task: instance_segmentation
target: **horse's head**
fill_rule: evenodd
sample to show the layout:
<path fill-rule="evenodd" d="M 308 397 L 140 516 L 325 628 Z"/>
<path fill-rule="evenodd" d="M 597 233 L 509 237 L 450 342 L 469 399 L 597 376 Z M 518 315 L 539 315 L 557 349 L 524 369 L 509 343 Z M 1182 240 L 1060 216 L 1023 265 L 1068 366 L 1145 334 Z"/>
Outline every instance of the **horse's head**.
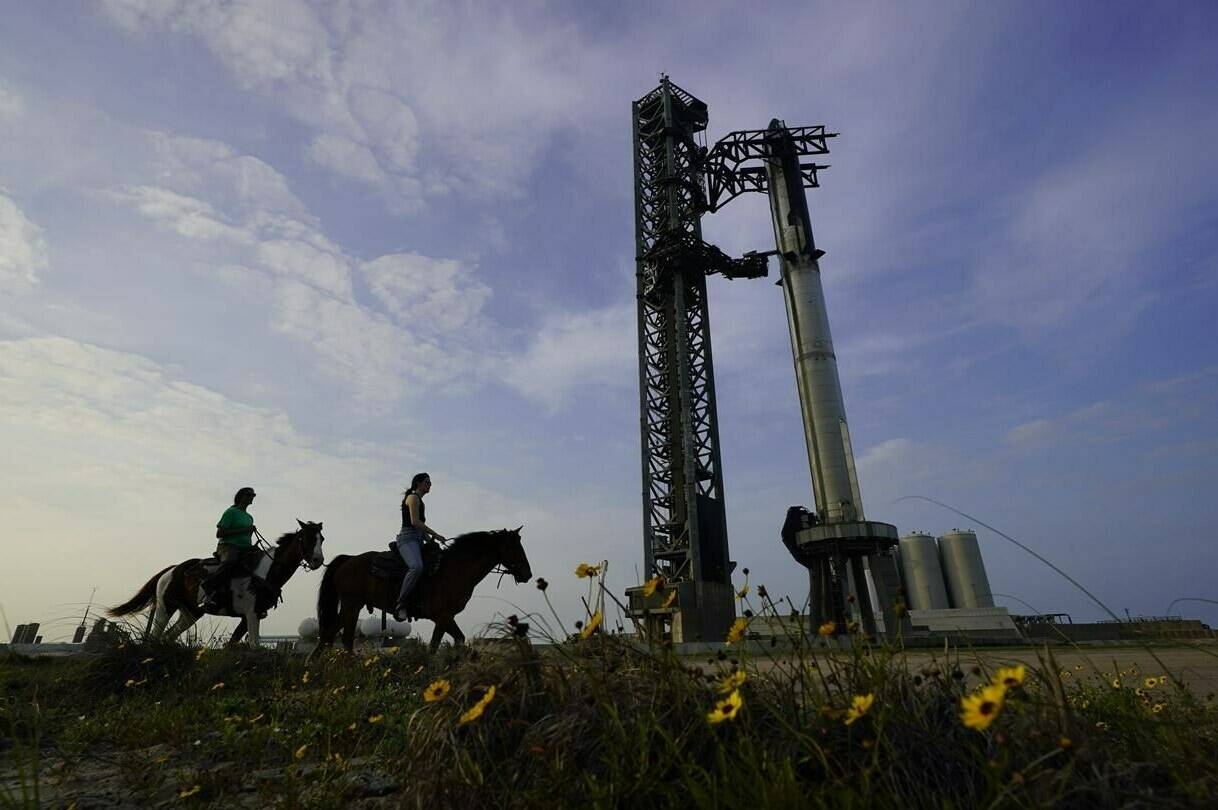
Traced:
<path fill-rule="evenodd" d="M 300 541 L 300 552 L 302 560 L 312 571 L 320 568 L 324 563 L 322 523 L 304 522 L 297 519 L 300 529 L 297 535 Z"/>
<path fill-rule="evenodd" d="M 531 567 L 522 545 L 520 534 L 523 525 L 514 530 L 503 529 L 495 533 L 498 537 L 499 562 L 514 578 L 517 583 L 523 583 L 528 581 L 532 578 Z"/>

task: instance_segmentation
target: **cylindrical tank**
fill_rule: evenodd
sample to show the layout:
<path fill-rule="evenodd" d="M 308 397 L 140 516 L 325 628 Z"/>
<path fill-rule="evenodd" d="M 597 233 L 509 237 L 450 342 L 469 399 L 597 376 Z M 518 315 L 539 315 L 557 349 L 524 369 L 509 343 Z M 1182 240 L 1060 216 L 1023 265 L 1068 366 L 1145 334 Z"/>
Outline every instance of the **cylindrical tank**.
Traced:
<path fill-rule="evenodd" d="M 916 610 L 934 610 L 947 609 L 950 605 L 936 542 L 932 535 L 920 532 L 913 532 L 899 539 L 899 556 L 901 575 L 909 608 Z"/>
<path fill-rule="evenodd" d="M 994 607 L 993 597 L 984 567 L 976 534 L 967 530 L 954 530 L 938 538 L 939 554 L 952 608 L 979 608 Z"/>
<path fill-rule="evenodd" d="M 379 638 L 383 635 L 393 637 L 403 638 L 409 636 L 412 628 L 410 622 L 400 622 L 390 616 L 386 621 L 384 631 L 382 631 L 382 620 L 380 616 L 373 615 L 363 617 L 358 624 L 358 630 L 365 638 Z"/>

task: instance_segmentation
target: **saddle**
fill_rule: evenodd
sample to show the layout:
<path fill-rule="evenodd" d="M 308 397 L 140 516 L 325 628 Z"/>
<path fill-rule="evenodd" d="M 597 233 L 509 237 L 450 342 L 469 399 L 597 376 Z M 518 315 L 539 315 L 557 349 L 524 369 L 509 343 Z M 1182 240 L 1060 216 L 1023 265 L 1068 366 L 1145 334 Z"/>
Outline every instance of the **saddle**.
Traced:
<path fill-rule="evenodd" d="M 225 615 L 236 616 L 245 615 L 235 602 L 253 598 L 255 608 L 261 617 L 265 617 L 267 611 L 275 606 L 281 598 L 281 593 L 264 579 L 267 572 L 258 569 L 269 567 L 262 552 L 256 548 L 251 548 L 227 566 L 214 556 L 195 561 L 197 574 L 202 579 L 201 586 L 210 601 L 214 599 Z"/>
<path fill-rule="evenodd" d="M 395 592 L 400 589 L 402 581 L 409 568 L 397 550 L 397 541 L 391 541 L 388 551 L 374 553 L 369 564 L 369 575 L 390 583 Z M 425 581 L 439 571 L 443 549 L 432 539 L 424 538 L 421 544 L 421 554 L 423 561 L 423 579 L 407 599 L 406 612 L 410 619 L 417 619 L 422 617 L 419 599 L 424 589 Z M 372 604 L 367 604 L 367 610 L 372 614 L 374 608 Z"/>
<path fill-rule="evenodd" d="M 397 541 L 389 543 L 389 550 L 377 553 L 373 556 L 369 565 L 370 576 L 396 583 L 399 586 L 409 568 L 397 550 Z M 421 550 L 423 561 L 423 575 L 428 578 L 438 572 L 443 549 L 433 539 L 427 538 L 422 541 Z"/>

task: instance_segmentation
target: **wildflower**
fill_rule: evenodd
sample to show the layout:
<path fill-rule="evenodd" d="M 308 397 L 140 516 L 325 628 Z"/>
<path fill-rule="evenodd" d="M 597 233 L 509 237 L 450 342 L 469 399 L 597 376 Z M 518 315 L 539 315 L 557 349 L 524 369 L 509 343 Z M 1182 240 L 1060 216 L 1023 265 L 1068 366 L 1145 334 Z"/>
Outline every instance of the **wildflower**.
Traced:
<path fill-rule="evenodd" d="M 575 575 L 579 578 L 597 577 L 600 573 L 600 566 L 593 566 L 586 563 L 580 563 L 575 570 Z"/>
<path fill-rule="evenodd" d="M 451 689 L 451 685 L 449 681 L 445 679 L 438 679 L 429 685 L 424 691 L 424 700 L 427 702 L 434 702 L 444 699 Z"/>
<path fill-rule="evenodd" d="M 662 602 L 661 607 L 666 608 L 670 607 L 676 599 L 677 595 L 677 590 L 673 589 L 668 594 L 664 601 Z"/>
<path fill-rule="evenodd" d="M 131 688 L 137 685 L 137 681 L 134 679 L 128 679 L 125 683 L 125 687 Z"/>
<path fill-rule="evenodd" d="M 1116 689 L 1120 689 L 1122 685 L 1119 678 L 1114 678 L 1111 682 L 1112 688 Z"/>
<path fill-rule="evenodd" d="M 760 599 L 764 600 L 768 599 L 768 594 L 767 590 L 764 585 L 758 587 L 757 593 Z"/>
<path fill-rule="evenodd" d="M 961 698 L 962 709 L 961 716 L 962 723 L 966 726 L 980 731 L 988 728 L 1001 711 L 1005 698 L 1006 689 L 1001 685 L 991 684 L 968 696 Z"/>
<path fill-rule="evenodd" d="M 214 684 L 209 691 L 216 691 L 225 688 L 225 683 L 221 681 Z"/>
<path fill-rule="evenodd" d="M 377 657 L 375 654 L 364 659 L 362 663 L 365 668 L 371 667 L 375 662 L 376 664 Z"/>
<path fill-rule="evenodd" d="M 737 618 L 732 625 L 725 639 L 725 643 L 730 644 L 736 643 L 743 639 L 748 626 L 747 620 L 741 618 Z"/>
<path fill-rule="evenodd" d="M 145 665 L 151 663 L 154 661 L 154 657 L 149 657 L 142 660 L 140 664 Z"/>
<path fill-rule="evenodd" d="M 196 661 L 201 659 L 207 651 L 207 648 L 200 648 L 197 652 L 195 656 Z"/>
<path fill-rule="evenodd" d="M 1106 731 L 1109 729 L 1109 725 L 1104 721 L 1099 721 L 1095 724 L 1095 728 L 1100 731 Z"/>
<path fill-rule="evenodd" d="M 496 691 L 496 687 L 491 684 L 481 698 L 473 706 L 460 716 L 459 723 L 464 724 L 471 722 L 479 718 L 483 713 L 485 709 L 494 698 Z"/>
<path fill-rule="evenodd" d="M 746 583 L 737 594 L 737 598 L 743 600 L 747 596 L 750 591 L 750 586 Z"/>
<path fill-rule="evenodd" d="M 538 590 L 544 592 L 548 587 L 548 581 L 541 577 L 538 577 L 536 581 L 536 586 Z"/>
<path fill-rule="evenodd" d="M 664 581 L 663 577 L 657 576 L 647 580 L 643 587 L 643 594 L 645 597 L 649 597 L 653 596 L 657 589 L 663 585 Z"/>
<path fill-rule="evenodd" d="M 371 724 L 378 724 L 384 721 L 383 715 L 379 714 L 368 717 L 368 722 Z"/>
<path fill-rule="evenodd" d="M 995 684 L 1000 684 L 1006 688 L 1011 688 L 1021 685 L 1025 679 L 1026 669 L 1023 664 L 1019 664 L 1013 667 L 1004 667 L 997 670 L 994 675 L 992 681 Z"/>
<path fill-rule="evenodd" d="M 742 670 L 735 670 L 720 681 L 716 689 L 722 694 L 727 694 L 737 690 L 746 680 L 746 673 Z"/>
<path fill-rule="evenodd" d="M 1059 738 L 1058 744 L 1061 749 L 1066 750 L 1070 749 L 1073 745 L 1072 741 L 1069 737 L 1063 736 Z"/>
<path fill-rule="evenodd" d="M 586 639 L 590 637 L 599 627 L 603 620 L 603 616 L 602 612 L 598 610 L 591 617 L 586 626 L 581 630 L 580 634 L 581 638 Z"/>
<path fill-rule="evenodd" d="M 1059 674 L 1062 679 L 1071 677 L 1071 672 L 1068 670 L 1061 670 Z"/>
<path fill-rule="evenodd" d="M 725 698 L 717 702 L 714 708 L 707 716 L 708 721 L 712 724 L 717 724 L 725 720 L 734 719 L 739 710 L 743 704 L 743 700 L 738 690 L 734 690 Z"/>
<path fill-rule="evenodd" d="M 303 684 L 307 684 L 310 679 L 310 673 L 306 670 L 303 675 L 301 681 Z"/>
<path fill-rule="evenodd" d="M 357 728 L 357 724 L 353 721 L 348 727 L 349 732 L 350 731 L 355 731 Z"/>
<path fill-rule="evenodd" d="M 1161 703 L 1155 703 L 1152 707 L 1152 712 L 1156 714 L 1161 713 L 1165 708 L 1165 704 Z"/>
<path fill-rule="evenodd" d="M 823 637 L 828 637 L 834 635 L 837 629 L 835 621 L 826 621 L 818 627 L 818 634 Z"/>
<path fill-rule="evenodd" d="M 856 696 L 852 700 L 852 705 L 846 712 L 844 723 L 850 725 L 865 715 L 874 703 L 874 695 L 870 693 Z"/>
<path fill-rule="evenodd" d="M 340 685 L 331 690 L 332 696 L 338 696 L 343 691 L 344 691 L 346 687 L 342 685 Z"/>
<path fill-rule="evenodd" d="M 294 753 L 294 757 L 297 761 L 304 757 L 309 745 L 306 743 L 297 748 Z"/>
<path fill-rule="evenodd" d="M 202 790 L 201 785 L 195 783 L 191 788 L 179 790 L 179 798 L 185 799 L 197 794 Z"/>
<path fill-rule="evenodd" d="M 1166 675 L 1161 675 L 1158 679 L 1158 683 L 1161 685 L 1167 684 L 1168 678 Z"/>

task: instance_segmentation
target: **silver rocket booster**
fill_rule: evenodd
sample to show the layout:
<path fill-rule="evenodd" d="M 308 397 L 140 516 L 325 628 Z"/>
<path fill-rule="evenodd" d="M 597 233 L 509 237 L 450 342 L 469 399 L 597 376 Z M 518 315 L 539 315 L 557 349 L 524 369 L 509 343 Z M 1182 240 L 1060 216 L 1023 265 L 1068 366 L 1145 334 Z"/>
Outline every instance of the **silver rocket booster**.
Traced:
<path fill-rule="evenodd" d="M 817 514 L 823 523 L 863 521 L 864 517 L 818 261 L 823 252 L 815 248 L 797 154 L 785 125 L 776 119 L 770 122 L 766 166 L 776 245 L 781 265 L 781 284 L 783 288 Z"/>

